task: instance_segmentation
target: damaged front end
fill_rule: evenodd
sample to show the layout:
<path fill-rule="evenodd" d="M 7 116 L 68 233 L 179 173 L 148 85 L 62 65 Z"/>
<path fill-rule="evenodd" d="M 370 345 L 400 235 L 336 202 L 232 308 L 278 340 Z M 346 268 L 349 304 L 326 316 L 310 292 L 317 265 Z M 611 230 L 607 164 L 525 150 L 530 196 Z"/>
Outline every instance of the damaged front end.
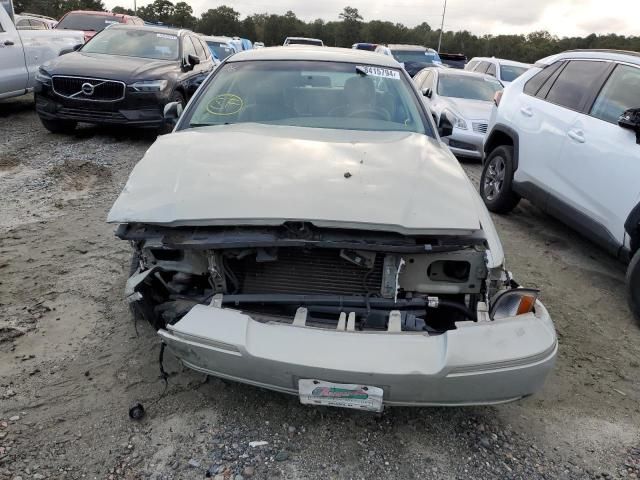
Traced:
<path fill-rule="evenodd" d="M 270 227 L 167 227 L 139 224 L 121 224 L 116 235 L 131 242 L 135 255 L 125 293 L 134 308 L 157 329 L 165 344 L 186 366 L 213 375 L 298 395 L 306 402 L 364 408 L 353 399 L 345 403 L 313 402 L 313 392 L 355 391 L 330 386 L 363 385 L 380 390 L 379 403 L 365 409 L 380 410 L 382 403 L 400 405 L 447 405 L 497 403 L 517 399 L 538 389 L 552 365 L 557 347 L 553 326 L 535 291 L 519 289 L 501 265 L 495 265 L 482 232 L 459 236 L 407 236 L 394 233 L 323 228 L 300 222 Z"/>

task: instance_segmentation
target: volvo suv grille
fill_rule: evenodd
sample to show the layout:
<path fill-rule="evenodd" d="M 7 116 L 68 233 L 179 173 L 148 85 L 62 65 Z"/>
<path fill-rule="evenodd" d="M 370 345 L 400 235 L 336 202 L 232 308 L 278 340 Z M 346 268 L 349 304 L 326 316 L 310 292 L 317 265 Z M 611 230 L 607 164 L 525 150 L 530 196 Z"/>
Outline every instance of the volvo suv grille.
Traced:
<path fill-rule="evenodd" d="M 107 102 L 122 100 L 125 96 L 126 84 L 120 81 L 64 76 L 53 76 L 53 91 L 58 95 L 67 98 L 78 100 L 98 101 Z"/>

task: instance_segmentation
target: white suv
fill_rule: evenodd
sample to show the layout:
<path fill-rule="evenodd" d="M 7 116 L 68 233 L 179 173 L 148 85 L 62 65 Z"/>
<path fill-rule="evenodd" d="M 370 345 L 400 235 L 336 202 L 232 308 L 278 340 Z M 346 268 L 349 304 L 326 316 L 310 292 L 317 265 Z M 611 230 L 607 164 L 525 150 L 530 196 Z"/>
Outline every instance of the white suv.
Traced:
<path fill-rule="evenodd" d="M 524 197 L 602 246 L 613 255 L 630 263 L 627 278 L 630 306 L 640 322 L 640 54 L 634 51 L 571 51 L 545 58 L 505 89 L 498 108 L 494 110 L 484 147 L 486 158 L 479 192 L 490 211 L 507 214 Z"/>
<path fill-rule="evenodd" d="M 510 83 L 531 68 L 530 64 L 492 57 L 473 57 L 465 66 L 465 70 L 472 71 L 479 73 L 487 74 L 495 77 L 505 85 Z"/>

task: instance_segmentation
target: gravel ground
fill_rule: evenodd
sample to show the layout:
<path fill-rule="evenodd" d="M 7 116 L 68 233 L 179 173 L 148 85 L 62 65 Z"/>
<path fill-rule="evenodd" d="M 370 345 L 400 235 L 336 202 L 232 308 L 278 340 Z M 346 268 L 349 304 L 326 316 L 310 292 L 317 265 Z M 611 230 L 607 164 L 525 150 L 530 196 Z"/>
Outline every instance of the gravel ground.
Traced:
<path fill-rule="evenodd" d="M 382 417 L 357 412 L 305 407 L 293 397 L 204 377 L 184 369 L 169 355 L 164 359 L 170 376 L 167 388 L 158 375 L 159 342 L 150 328 L 140 323 L 137 334 L 122 297 L 129 255 L 128 245 L 113 237 L 113 227 L 104 223 L 106 214 L 133 167 L 154 139 L 140 132 L 84 127 L 71 137 L 46 133 L 33 111 L 33 98 L 0 101 L 0 416 L 0 479 L 153 479 L 332 478 L 537 479 L 638 478 L 640 474 L 640 333 L 624 302 L 624 266 L 525 201 L 509 216 L 495 218 L 514 276 L 524 285 L 540 287 L 557 327 L 561 346 L 556 369 L 540 394 L 512 404 L 495 407 L 388 409 Z M 129 420 L 128 409 L 135 400 L 143 403 L 147 414 L 140 423 Z M 470 162 L 464 167 L 475 182 L 480 174 L 480 166 Z"/>

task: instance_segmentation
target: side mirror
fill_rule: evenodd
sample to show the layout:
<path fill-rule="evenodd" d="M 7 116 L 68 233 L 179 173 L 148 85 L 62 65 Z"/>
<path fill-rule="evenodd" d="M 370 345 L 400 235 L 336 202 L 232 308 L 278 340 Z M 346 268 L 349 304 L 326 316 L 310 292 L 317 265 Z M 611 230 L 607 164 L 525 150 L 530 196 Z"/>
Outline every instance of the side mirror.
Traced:
<path fill-rule="evenodd" d="M 453 131 L 453 124 L 446 114 L 442 114 L 438 126 L 438 131 L 439 135 L 443 138 L 452 135 Z"/>
<path fill-rule="evenodd" d="M 191 54 L 190 53 L 187 57 L 186 62 L 186 67 L 191 70 L 197 65 L 200 64 L 200 59 L 198 56 Z"/>
<path fill-rule="evenodd" d="M 60 56 L 77 51 L 81 48 L 82 48 L 83 44 L 77 44 L 71 48 L 67 48 L 60 51 L 59 56 Z"/>
<path fill-rule="evenodd" d="M 640 108 L 636 108 L 632 109 L 628 109 L 619 117 L 618 124 L 620 127 L 634 131 L 636 134 L 636 143 L 640 145 Z"/>
<path fill-rule="evenodd" d="M 428 98 L 432 98 L 432 91 L 430 88 L 426 88 L 421 90 L 422 94 L 422 95 Z"/>
<path fill-rule="evenodd" d="M 163 115 L 166 125 L 171 126 L 175 126 L 178 120 L 183 112 L 183 107 L 181 102 L 174 101 L 176 102 L 170 102 L 166 104 L 163 111 Z"/>

